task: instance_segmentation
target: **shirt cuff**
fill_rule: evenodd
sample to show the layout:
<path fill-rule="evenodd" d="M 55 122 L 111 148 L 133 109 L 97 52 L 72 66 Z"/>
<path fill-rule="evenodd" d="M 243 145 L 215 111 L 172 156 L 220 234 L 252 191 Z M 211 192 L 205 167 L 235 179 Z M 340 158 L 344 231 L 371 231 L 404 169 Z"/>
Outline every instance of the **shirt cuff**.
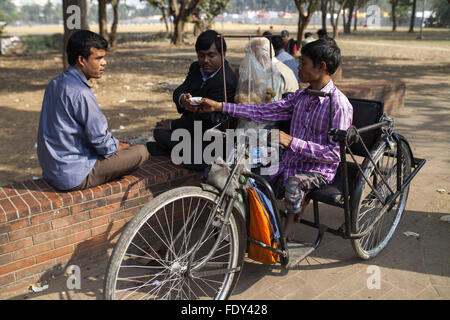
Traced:
<path fill-rule="evenodd" d="M 182 101 L 182 99 L 185 94 L 186 93 L 184 93 L 180 95 L 178 101 L 178 105 L 179 103 L 180 108 L 184 110 L 185 108 L 181 101 Z"/>
<path fill-rule="evenodd" d="M 290 147 L 290 148 L 293 152 L 300 153 L 305 149 L 307 144 L 306 141 L 303 140 L 295 137 L 294 136 L 291 142 Z"/>
<path fill-rule="evenodd" d="M 107 146 L 107 152 L 102 156 L 105 158 L 107 158 L 111 156 L 117 152 L 119 145 L 119 140 L 117 138 L 113 137 L 111 137 L 113 142 L 108 148 Z"/>
<path fill-rule="evenodd" d="M 227 113 L 233 115 L 235 111 L 235 105 L 231 103 L 229 103 L 223 102 L 222 105 L 222 111 L 223 113 Z"/>

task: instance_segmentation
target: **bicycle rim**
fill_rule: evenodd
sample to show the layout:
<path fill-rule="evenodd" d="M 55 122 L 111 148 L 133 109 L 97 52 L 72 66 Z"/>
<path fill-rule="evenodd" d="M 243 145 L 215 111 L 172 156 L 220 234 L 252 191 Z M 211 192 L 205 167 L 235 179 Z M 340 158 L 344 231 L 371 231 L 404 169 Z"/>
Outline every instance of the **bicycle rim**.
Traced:
<path fill-rule="evenodd" d="M 129 223 L 114 250 L 108 270 L 105 288 L 105 297 L 115 299 L 154 299 L 158 300 L 173 299 L 226 299 L 233 289 L 242 261 L 239 240 L 239 229 L 234 215 L 232 214 L 215 253 L 197 273 L 190 272 L 188 262 L 192 258 L 191 269 L 204 260 L 218 236 L 221 223 L 216 223 L 207 228 L 205 238 L 198 245 L 198 250 L 193 250 L 205 229 L 217 200 L 217 196 L 194 187 L 186 187 L 169 191 L 154 199 Z"/>

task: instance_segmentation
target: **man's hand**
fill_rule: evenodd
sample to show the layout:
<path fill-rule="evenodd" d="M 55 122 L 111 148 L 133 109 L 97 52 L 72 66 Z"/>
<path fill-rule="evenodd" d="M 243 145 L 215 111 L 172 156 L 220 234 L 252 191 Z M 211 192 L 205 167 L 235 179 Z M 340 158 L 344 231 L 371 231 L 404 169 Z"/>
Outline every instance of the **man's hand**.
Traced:
<path fill-rule="evenodd" d="M 286 148 L 289 148 L 292 141 L 293 137 L 286 133 L 278 130 L 279 135 L 278 139 L 278 143 Z M 272 131 L 268 137 L 267 138 L 268 142 L 269 141 L 271 140 L 271 136 L 274 132 L 278 132 L 276 131 Z"/>
<path fill-rule="evenodd" d="M 170 125 L 171 120 L 163 120 L 159 122 L 156 125 L 155 129 L 163 130 L 168 131 L 170 131 L 171 130 Z"/>
<path fill-rule="evenodd" d="M 117 152 L 119 152 L 123 150 L 127 149 L 132 145 L 127 141 L 123 140 L 119 140 L 119 144 L 118 147 Z"/>
<path fill-rule="evenodd" d="M 218 111 L 216 112 L 222 112 L 223 110 L 222 104 L 221 102 L 217 102 L 213 100 L 206 98 L 202 98 L 202 99 L 200 102 L 200 107 L 199 111 L 202 113 L 206 113 Z"/>
<path fill-rule="evenodd" d="M 192 98 L 191 94 L 190 93 L 185 93 L 181 99 L 182 104 L 186 110 L 190 111 L 191 112 L 196 112 L 199 108 L 199 106 L 197 105 L 192 104 L 190 98 Z"/>

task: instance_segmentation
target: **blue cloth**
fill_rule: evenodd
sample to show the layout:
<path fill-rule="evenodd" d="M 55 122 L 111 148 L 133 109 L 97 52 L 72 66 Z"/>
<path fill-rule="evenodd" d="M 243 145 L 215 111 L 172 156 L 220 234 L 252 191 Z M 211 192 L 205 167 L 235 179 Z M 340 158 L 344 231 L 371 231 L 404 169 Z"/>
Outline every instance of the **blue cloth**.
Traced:
<path fill-rule="evenodd" d="M 108 131 L 107 121 L 100 109 L 96 99 L 85 76 L 71 65 L 66 71 L 52 80 L 47 87 L 44 96 L 40 118 L 37 142 L 37 154 L 43 173 L 43 177 L 50 185 L 59 190 L 68 190 L 81 184 L 91 171 L 99 156 L 108 157 L 114 154 L 117 150 L 119 141 Z"/>
<path fill-rule="evenodd" d="M 271 228 L 274 240 L 280 238 L 279 228 L 278 227 L 272 203 L 268 197 L 258 188 L 254 182 L 250 182 L 250 186 L 256 191 L 263 203 L 261 204 L 266 210 L 263 211 L 268 211 L 269 215 L 268 217 L 266 212 L 264 212 Z"/>
<path fill-rule="evenodd" d="M 298 73 L 298 61 L 283 49 L 282 48 L 276 57 L 279 60 L 289 67 L 294 73 L 299 84 L 300 84 L 300 79 Z"/>

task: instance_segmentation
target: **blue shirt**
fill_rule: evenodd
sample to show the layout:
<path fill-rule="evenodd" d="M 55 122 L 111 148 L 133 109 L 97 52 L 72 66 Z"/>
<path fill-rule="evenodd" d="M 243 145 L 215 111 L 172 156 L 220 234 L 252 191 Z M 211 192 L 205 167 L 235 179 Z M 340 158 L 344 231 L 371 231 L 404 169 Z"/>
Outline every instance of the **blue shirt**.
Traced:
<path fill-rule="evenodd" d="M 288 53 L 283 49 L 282 48 L 276 57 L 279 60 L 289 67 L 289 68 L 293 70 L 294 74 L 295 75 L 298 82 L 300 85 L 300 79 L 298 75 L 298 63 L 296 59 L 294 58 Z"/>
<path fill-rule="evenodd" d="M 37 143 L 37 152 L 39 161 L 43 171 L 43 177 L 50 185 L 59 190 L 68 190 L 81 184 L 91 171 L 99 156 L 108 157 L 114 154 L 117 150 L 119 141 L 108 131 L 107 121 L 101 110 L 85 76 L 71 65 L 66 71 L 52 80 L 47 87 L 44 96 L 40 118 Z"/>

